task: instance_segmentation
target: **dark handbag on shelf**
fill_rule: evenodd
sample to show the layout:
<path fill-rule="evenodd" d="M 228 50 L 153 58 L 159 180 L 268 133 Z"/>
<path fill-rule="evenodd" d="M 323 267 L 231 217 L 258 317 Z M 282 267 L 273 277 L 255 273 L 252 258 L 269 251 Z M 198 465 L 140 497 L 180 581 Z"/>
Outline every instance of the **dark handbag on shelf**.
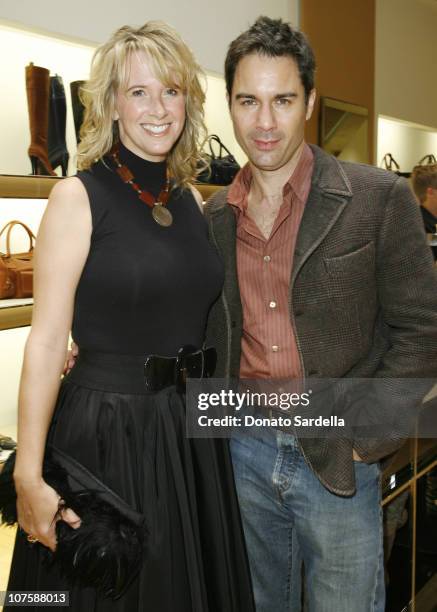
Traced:
<path fill-rule="evenodd" d="M 418 166 L 423 165 L 433 165 L 437 163 L 437 160 L 434 154 L 426 154 L 417 164 Z"/>
<path fill-rule="evenodd" d="M 213 134 L 207 138 L 210 153 L 205 155 L 209 167 L 203 170 L 197 177 L 197 181 L 203 183 L 219 185 L 229 185 L 233 180 L 240 168 L 238 163 L 230 152 L 217 135 Z M 219 148 L 218 155 L 214 150 L 213 143 L 217 144 Z"/>
<path fill-rule="evenodd" d="M 60 509 L 71 508 L 81 518 L 81 525 L 75 530 L 59 517 L 56 523 L 57 546 L 54 553 L 39 543 L 31 545 L 41 547 L 45 555 L 44 560 L 49 564 L 56 564 L 61 573 L 74 584 L 86 587 L 95 587 L 103 596 L 115 599 L 121 596 L 138 572 L 143 558 L 146 533 L 144 516 L 132 508 L 128 504 L 77 461 L 60 450 L 52 446 L 48 446 L 44 460 L 43 471 L 44 480 L 61 496 Z M 15 460 L 15 451 L 7 460 L 0 474 L 0 510 L 3 524 L 12 525 L 17 522 L 16 497 L 13 475 Z"/>
<path fill-rule="evenodd" d="M 33 256 L 35 241 L 35 236 L 29 227 L 20 221 L 14 220 L 6 224 L 0 232 L 0 238 L 6 232 L 6 253 L 0 253 L 0 299 L 11 298 L 25 298 L 32 297 L 33 293 Z M 21 253 L 11 253 L 11 235 L 13 228 L 20 226 L 27 232 L 29 239 L 29 250 Z"/>
<path fill-rule="evenodd" d="M 400 166 L 394 158 L 391 153 L 386 153 L 383 158 L 382 163 L 384 169 L 394 172 L 399 176 L 406 178 L 408 178 L 411 176 L 411 172 L 400 172 Z"/>

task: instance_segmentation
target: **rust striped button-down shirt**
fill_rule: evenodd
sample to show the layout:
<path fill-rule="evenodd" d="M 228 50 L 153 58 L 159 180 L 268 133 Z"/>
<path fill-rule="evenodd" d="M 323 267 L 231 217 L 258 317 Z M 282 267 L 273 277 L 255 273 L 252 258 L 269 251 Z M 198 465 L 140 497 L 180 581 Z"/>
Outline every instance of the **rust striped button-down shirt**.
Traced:
<path fill-rule="evenodd" d="M 252 177 L 249 165 L 245 166 L 236 177 L 228 193 L 228 202 L 234 209 L 237 216 L 237 260 L 238 276 L 243 312 L 243 330 L 240 378 L 255 379 L 265 378 L 282 379 L 299 378 L 302 374 L 295 334 L 290 318 L 288 302 L 290 279 L 297 234 L 310 188 L 314 162 L 313 154 L 309 146 L 305 145 L 295 170 L 283 189 L 283 200 L 269 238 L 264 237 L 255 223 L 247 214 L 248 198 Z"/>

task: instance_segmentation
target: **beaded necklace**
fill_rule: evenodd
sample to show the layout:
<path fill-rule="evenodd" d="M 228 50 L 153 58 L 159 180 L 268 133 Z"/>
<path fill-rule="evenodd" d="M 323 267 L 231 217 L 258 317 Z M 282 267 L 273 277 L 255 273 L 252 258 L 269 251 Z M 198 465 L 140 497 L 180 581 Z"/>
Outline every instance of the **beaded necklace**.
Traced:
<path fill-rule="evenodd" d="M 109 154 L 116 166 L 115 170 L 125 184 L 130 185 L 132 189 L 136 192 L 140 200 L 149 206 L 152 210 L 152 217 L 158 224 L 164 227 L 172 226 L 173 218 L 171 213 L 166 206 L 169 197 L 170 181 L 168 170 L 166 170 L 166 181 L 157 198 L 156 198 L 148 191 L 140 188 L 135 181 L 135 177 L 127 166 L 121 163 L 119 156 L 119 145 L 116 143 Z"/>

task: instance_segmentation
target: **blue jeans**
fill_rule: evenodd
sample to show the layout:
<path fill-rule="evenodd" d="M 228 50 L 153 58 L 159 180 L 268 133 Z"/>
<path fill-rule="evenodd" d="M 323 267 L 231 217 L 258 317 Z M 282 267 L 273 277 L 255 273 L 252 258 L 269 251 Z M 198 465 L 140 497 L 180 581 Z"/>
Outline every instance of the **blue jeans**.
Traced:
<path fill-rule="evenodd" d="M 351 497 L 340 497 L 328 491 L 319 481 L 305 461 L 294 436 L 271 429 L 256 428 L 250 435 L 236 432 L 231 439 L 231 450 L 235 476 L 251 570 L 257 612 L 295 612 L 300 609 L 300 567 L 296 567 L 299 558 L 303 560 L 305 571 L 305 591 L 306 609 L 310 612 L 384 612 L 385 603 L 383 557 L 382 514 L 380 503 L 380 465 L 355 462 L 357 493 Z"/>

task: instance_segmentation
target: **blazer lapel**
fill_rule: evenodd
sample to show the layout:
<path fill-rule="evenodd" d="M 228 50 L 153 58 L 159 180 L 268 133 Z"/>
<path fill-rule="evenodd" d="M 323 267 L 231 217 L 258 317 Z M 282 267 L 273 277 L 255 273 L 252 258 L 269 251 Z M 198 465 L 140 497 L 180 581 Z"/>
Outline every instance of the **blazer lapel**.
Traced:
<path fill-rule="evenodd" d="M 325 153 L 317 147 L 311 145 L 315 158 L 314 169 L 311 188 L 299 229 L 297 239 L 293 262 L 291 286 L 294 282 L 296 277 L 304 263 L 326 236 L 335 223 L 352 196 L 352 192 L 350 184 L 340 165 L 335 158 Z"/>

